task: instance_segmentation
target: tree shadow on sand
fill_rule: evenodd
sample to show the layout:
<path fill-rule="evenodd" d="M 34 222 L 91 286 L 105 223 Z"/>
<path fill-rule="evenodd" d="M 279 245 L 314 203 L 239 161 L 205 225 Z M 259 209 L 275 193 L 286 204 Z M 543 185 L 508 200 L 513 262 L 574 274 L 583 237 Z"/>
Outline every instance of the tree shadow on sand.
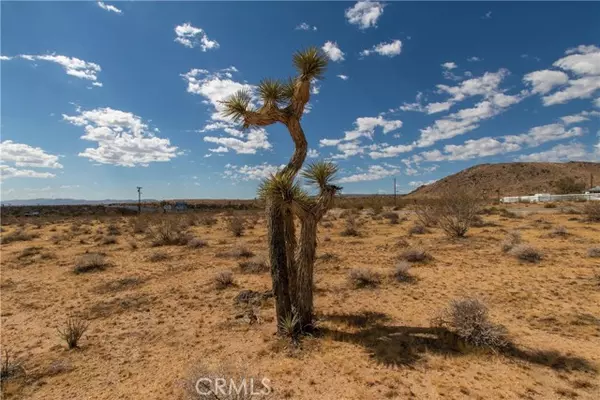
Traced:
<path fill-rule="evenodd" d="M 321 320 L 345 324 L 358 330 L 346 331 L 320 327 L 321 335 L 336 341 L 357 344 L 365 348 L 374 360 L 387 366 L 410 366 L 422 359 L 427 352 L 459 357 L 477 352 L 481 353 L 489 352 L 562 371 L 580 371 L 597 373 L 596 367 L 584 358 L 574 356 L 564 355 L 552 350 L 538 350 L 522 349 L 511 343 L 501 348 L 485 349 L 473 347 L 452 332 L 445 328 L 429 327 L 391 326 L 382 323 L 391 319 L 386 314 L 370 312 L 353 314 L 332 314 L 323 316 Z"/>

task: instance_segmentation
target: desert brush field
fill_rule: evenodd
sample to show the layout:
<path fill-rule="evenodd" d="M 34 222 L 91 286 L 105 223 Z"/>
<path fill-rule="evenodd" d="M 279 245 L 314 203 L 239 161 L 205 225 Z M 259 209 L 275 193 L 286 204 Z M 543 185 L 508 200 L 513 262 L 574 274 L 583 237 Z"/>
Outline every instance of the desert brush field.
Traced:
<path fill-rule="evenodd" d="M 600 390 L 600 224 L 583 213 L 584 204 L 486 206 L 464 238 L 449 238 L 439 226 L 426 226 L 411 209 L 331 209 L 319 225 L 315 285 L 316 334 L 296 340 L 275 335 L 276 324 L 266 246 L 266 225 L 263 211 L 228 211 L 130 216 L 23 217 L 3 219 L 1 253 L 2 393 L 8 399 L 198 399 L 190 388 L 198 377 L 219 373 L 268 379 L 272 399 L 599 399 Z M 479 318 L 485 328 L 480 336 L 470 336 L 464 316 Z"/>

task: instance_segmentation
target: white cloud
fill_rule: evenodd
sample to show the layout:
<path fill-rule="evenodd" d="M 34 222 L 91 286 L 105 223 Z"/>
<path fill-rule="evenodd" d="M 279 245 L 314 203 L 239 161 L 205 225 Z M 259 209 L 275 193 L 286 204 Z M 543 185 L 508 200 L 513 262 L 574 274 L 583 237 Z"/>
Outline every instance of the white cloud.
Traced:
<path fill-rule="evenodd" d="M 13 57 L 6 56 L 2 55 L 0 55 L 0 61 L 8 61 L 13 59 Z"/>
<path fill-rule="evenodd" d="M 377 22 L 383 13 L 385 4 L 375 1 L 366 0 L 357 2 L 353 7 L 346 9 L 345 16 L 349 23 L 356 25 L 361 29 L 365 29 L 377 26 Z"/>
<path fill-rule="evenodd" d="M 600 112 L 596 111 L 583 111 L 579 113 L 562 117 L 561 118 L 561 119 L 565 125 L 568 125 L 577 123 L 587 121 L 592 117 L 598 117 L 600 116 Z"/>
<path fill-rule="evenodd" d="M 0 165 L 0 181 L 3 180 L 13 178 L 53 178 L 57 175 L 47 172 L 40 172 L 32 170 L 24 169 L 19 169 L 5 165 Z"/>
<path fill-rule="evenodd" d="M 116 13 L 121 15 L 122 11 L 116 7 L 112 5 L 108 5 L 101 1 L 98 1 L 97 4 L 99 7 L 107 11 Z"/>
<path fill-rule="evenodd" d="M 322 49 L 325 53 L 332 61 L 336 62 L 340 62 L 344 60 L 344 55 L 345 53 L 338 47 L 337 42 L 335 42 L 327 41 L 322 47 Z"/>
<path fill-rule="evenodd" d="M 492 17 L 492 13 L 493 12 L 489 11 L 480 18 L 485 19 L 491 19 Z"/>
<path fill-rule="evenodd" d="M 565 89 L 543 97 L 543 104 L 546 106 L 558 104 L 562 104 L 574 99 L 586 98 L 590 98 L 596 91 L 600 89 L 600 76 L 592 76 L 588 77 L 584 77 L 579 79 L 573 79 L 569 80 L 568 85 Z"/>
<path fill-rule="evenodd" d="M 10 140 L 5 140 L 0 145 L 0 160 L 4 163 L 13 163 L 17 167 L 51 168 L 64 168 L 58 161 L 58 156 L 46 153 L 44 150 L 38 147 L 33 147 L 26 144 L 16 143 Z"/>
<path fill-rule="evenodd" d="M 233 150 L 239 154 L 255 154 L 259 149 L 267 150 L 272 147 L 268 140 L 267 132 L 261 128 L 256 129 L 251 129 L 240 138 L 238 137 L 222 137 L 204 136 L 203 141 L 217 144 Z"/>
<path fill-rule="evenodd" d="M 552 65 L 564 70 L 570 71 L 579 76 L 590 75 L 600 75 L 600 48 L 592 45 L 589 46 L 581 45 L 576 48 L 567 50 L 566 52 L 567 56 L 556 61 Z"/>
<path fill-rule="evenodd" d="M 320 155 L 320 153 L 315 149 L 308 149 L 307 156 L 309 158 L 318 158 Z"/>
<path fill-rule="evenodd" d="M 373 181 L 378 180 L 395 175 L 400 173 L 400 168 L 395 166 L 387 165 L 370 165 L 366 173 L 360 173 L 344 177 L 338 180 L 339 183 L 347 183 L 367 181 Z"/>
<path fill-rule="evenodd" d="M 396 145 L 380 146 L 369 153 L 369 155 L 372 159 L 387 158 L 395 157 L 400 154 L 412 151 L 416 146 L 413 144 L 406 145 Z"/>
<path fill-rule="evenodd" d="M 85 111 L 77 110 L 79 115 L 69 116 L 63 114 L 63 119 L 71 124 L 84 127 L 85 134 L 80 139 L 97 142 L 97 148 L 86 148 L 79 156 L 88 158 L 99 163 L 131 167 L 139 165 L 145 166 L 153 162 L 167 162 L 178 155 L 177 147 L 171 146 L 170 140 L 157 137 L 148 129 L 148 125 L 144 123 L 140 117 L 130 113 L 106 107 Z"/>
<path fill-rule="evenodd" d="M 316 26 L 312 26 L 305 22 L 303 22 L 294 28 L 297 30 L 301 30 L 308 31 L 310 30 L 315 31 L 317 30 L 317 27 Z"/>
<path fill-rule="evenodd" d="M 552 162 L 575 161 L 594 160 L 598 160 L 598 153 L 595 155 L 587 152 L 586 148 L 583 144 L 574 142 L 569 144 L 560 144 L 555 146 L 549 150 L 541 152 L 518 156 L 517 161 L 536 162 Z"/>
<path fill-rule="evenodd" d="M 446 62 L 440 65 L 445 69 L 450 70 L 457 68 L 457 67 L 456 63 L 452 62 Z"/>
<path fill-rule="evenodd" d="M 524 75 L 523 81 L 530 84 L 532 87 L 532 93 L 539 94 L 545 94 L 552 90 L 554 87 L 563 85 L 567 83 L 569 79 L 567 74 L 561 71 L 541 70 Z"/>
<path fill-rule="evenodd" d="M 596 108 L 597 107 L 600 108 L 600 98 L 598 98 L 594 100 L 594 104 Z"/>
<path fill-rule="evenodd" d="M 225 167 L 224 176 L 235 181 L 263 180 L 269 178 L 285 165 L 277 166 L 264 163 L 258 165 L 248 166 L 250 165 L 239 166 L 228 164 Z"/>
<path fill-rule="evenodd" d="M 482 61 L 482 59 L 476 56 L 472 56 L 467 59 L 468 62 L 477 62 Z"/>
<path fill-rule="evenodd" d="M 436 182 L 436 180 L 431 180 L 427 181 L 412 181 L 408 183 L 409 186 L 414 187 L 420 187 L 425 185 L 429 185 Z"/>
<path fill-rule="evenodd" d="M 337 75 L 337 77 L 345 81 L 346 80 L 350 79 L 349 78 L 347 75 L 339 74 L 341 75 Z"/>
<path fill-rule="evenodd" d="M 401 53 L 402 46 L 402 42 L 399 40 L 394 40 L 388 43 L 382 42 L 374 46 L 370 49 L 366 49 L 360 52 L 360 56 L 368 56 L 374 53 L 376 53 L 383 56 L 394 57 Z"/>
<path fill-rule="evenodd" d="M 206 33 L 203 29 L 192 26 L 189 22 L 176 26 L 175 29 L 176 36 L 175 41 L 189 48 L 192 48 L 198 46 L 203 51 L 218 49 L 220 45 L 217 41 L 209 39 Z"/>
<path fill-rule="evenodd" d="M 20 58 L 30 61 L 38 60 L 52 62 L 61 65 L 65 70 L 68 75 L 87 80 L 96 81 L 98 80 L 97 74 L 101 71 L 101 67 L 97 64 L 79 59 L 74 57 L 70 57 L 61 55 L 58 55 L 54 54 L 40 55 L 19 55 Z"/>

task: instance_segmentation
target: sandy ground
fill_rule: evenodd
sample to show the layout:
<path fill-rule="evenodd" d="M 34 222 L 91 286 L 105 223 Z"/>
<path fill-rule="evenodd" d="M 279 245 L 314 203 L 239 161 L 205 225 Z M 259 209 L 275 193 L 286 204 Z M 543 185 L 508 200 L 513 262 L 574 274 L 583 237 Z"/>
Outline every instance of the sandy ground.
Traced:
<path fill-rule="evenodd" d="M 581 216 L 528 207 L 521 219 L 491 215 L 482 217 L 493 225 L 470 229 L 467 239 L 449 240 L 439 228 L 422 235 L 409 235 L 410 220 L 393 225 L 362 213 L 361 237 L 341 237 L 345 219 L 331 217 L 331 228 L 320 227 L 318 255 L 331 254 L 317 262 L 315 303 L 322 335 L 304 340 L 298 348 L 276 337 L 272 298 L 254 310 L 259 322 L 253 323 L 233 302 L 242 289 L 270 290 L 270 273 L 247 274 L 240 271 L 237 258 L 217 256 L 242 245 L 263 257 L 266 253 L 264 220 L 258 212 L 246 218 L 256 223 L 239 238 L 233 238 L 220 214 L 216 226 L 190 226 L 189 232 L 208 243 L 207 247 L 166 246 L 153 248 L 145 234 L 132 234 L 131 218 L 97 219 L 71 219 L 38 228 L 28 223 L 24 231 L 40 235 L 34 240 L 1 244 L 1 346 L 13 352 L 26 374 L 3 383 L 5 398 L 36 399 L 183 399 L 184 384 L 198 368 L 224 365 L 244 369 L 247 374 L 270 379 L 274 399 L 517 399 L 600 398 L 600 380 L 596 370 L 600 365 L 600 258 L 587 257 L 587 249 L 600 246 L 600 225 L 580 221 Z M 411 335 L 413 328 L 429 329 L 431 318 L 453 298 L 476 297 L 488 304 L 493 321 L 504 325 L 519 351 L 509 353 L 450 348 L 436 335 Z M 435 259 L 412 266 L 415 283 L 396 283 L 389 276 L 406 246 L 423 246 Z M 525 241 L 542 251 L 544 259 L 536 264 L 522 262 L 499 250 L 507 231 L 519 229 Z M 57 332 L 70 314 L 82 317 L 91 323 L 79 349 L 68 350 Z M 72 273 L 78 258 L 86 252 L 103 252 L 112 265 L 105 270 L 80 274 Z M 371 289 L 354 289 L 347 278 L 352 268 L 367 268 L 384 276 L 379 287 Z M 214 276 L 225 269 L 234 272 L 235 286 L 221 290 L 215 289 Z M 101 244 L 111 222 L 119 227 L 116 244 Z M 569 235 L 560 238 L 549 234 L 557 225 L 565 226 Z M 148 258 L 158 252 L 167 253 L 168 259 L 152 262 Z M 24 248 L 38 246 L 31 256 L 23 255 Z M 4 226 L 3 237 L 19 227 Z"/>

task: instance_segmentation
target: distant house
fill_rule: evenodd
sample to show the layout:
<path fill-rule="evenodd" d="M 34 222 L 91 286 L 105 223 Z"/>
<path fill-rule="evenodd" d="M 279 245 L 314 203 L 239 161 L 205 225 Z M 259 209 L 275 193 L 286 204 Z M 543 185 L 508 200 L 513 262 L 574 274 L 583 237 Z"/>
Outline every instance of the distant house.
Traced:
<path fill-rule="evenodd" d="M 184 202 L 176 202 L 174 207 L 175 211 L 183 211 L 187 210 L 188 207 L 186 203 Z"/>

